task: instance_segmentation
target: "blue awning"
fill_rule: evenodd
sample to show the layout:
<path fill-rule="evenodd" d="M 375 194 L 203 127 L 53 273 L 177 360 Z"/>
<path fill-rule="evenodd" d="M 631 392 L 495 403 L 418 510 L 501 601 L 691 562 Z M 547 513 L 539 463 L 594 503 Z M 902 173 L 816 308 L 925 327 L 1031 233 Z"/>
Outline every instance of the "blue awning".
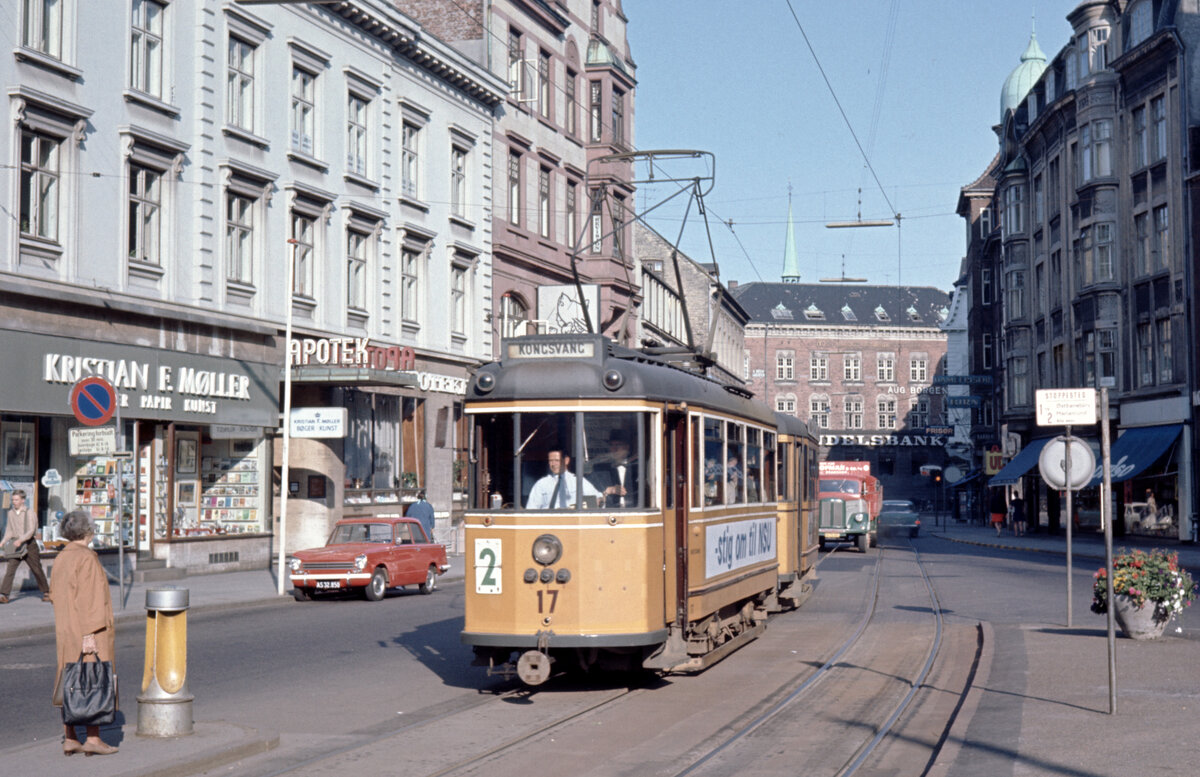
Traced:
<path fill-rule="evenodd" d="M 1181 424 L 1159 426 L 1128 428 L 1112 445 L 1110 453 L 1112 482 L 1119 482 L 1133 478 L 1159 459 L 1168 448 L 1174 443 L 1182 428 Z M 1099 463 L 1087 487 L 1099 485 L 1103 479 L 1103 467 Z"/>
<path fill-rule="evenodd" d="M 963 486 L 977 479 L 982 474 L 982 470 L 972 470 L 960 479 L 952 483 L 947 483 L 946 485 L 951 488 Z"/>
<path fill-rule="evenodd" d="M 1053 438 L 1049 437 L 1033 440 L 1024 447 L 1016 456 L 988 481 L 988 487 L 1006 486 L 1013 485 L 1030 469 L 1037 464 L 1038 458 L 1043 447 Z"/>

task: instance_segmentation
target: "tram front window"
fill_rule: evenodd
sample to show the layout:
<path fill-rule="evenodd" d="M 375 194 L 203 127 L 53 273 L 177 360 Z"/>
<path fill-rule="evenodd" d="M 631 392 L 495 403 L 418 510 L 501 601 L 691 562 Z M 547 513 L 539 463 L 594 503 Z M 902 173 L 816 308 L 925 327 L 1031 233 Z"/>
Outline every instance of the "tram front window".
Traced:
<path fill-rule="evenodd" d="M 472 508 L 487 510 L 609 510 L 654 505 L 652 432 L 655 416 L 649 413 L 560 412 L 511 412 L 474 415 L 476 447 L 476 486 L 473 490 Z"/>

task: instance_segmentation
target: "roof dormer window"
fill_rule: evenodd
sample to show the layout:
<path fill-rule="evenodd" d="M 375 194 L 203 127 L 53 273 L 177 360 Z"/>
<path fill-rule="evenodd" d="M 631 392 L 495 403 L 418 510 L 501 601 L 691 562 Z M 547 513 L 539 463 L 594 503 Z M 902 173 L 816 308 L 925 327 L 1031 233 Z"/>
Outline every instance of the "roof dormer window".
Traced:
<path fill-rule="evenodd" d="M 811 304 L 804 311 L 804 315 L 807 320 L 825 320 L 825 313 L 815 306 L 815 304 Z"/>
<path fill-rule="evenodd" d="M 844 320 L 849 321 L 857 321 L 857 317 L 848 304 L 842 307 L 840 312 Z"/>
<path fill-rule="evenodd" d="M 921 317 L 919 313 L 915 307 L 911 306 L 906 311 L 909 321 L 919 322 L 921 321 Z"/>
<path fill-rule="evenodd" d="M 786 307 L 780 302 L 771 312 L 773 317 L 778 320 L 793 320 L 793 314 L 791 310 Z"/>
<path fill-rule="evenodd" d="M 877 320 L 882 322 L 886 322 L 890 321 L 890 317 L 887 313 L 882 306 L 877 306 L 874 311 L 875 316 Z"/>

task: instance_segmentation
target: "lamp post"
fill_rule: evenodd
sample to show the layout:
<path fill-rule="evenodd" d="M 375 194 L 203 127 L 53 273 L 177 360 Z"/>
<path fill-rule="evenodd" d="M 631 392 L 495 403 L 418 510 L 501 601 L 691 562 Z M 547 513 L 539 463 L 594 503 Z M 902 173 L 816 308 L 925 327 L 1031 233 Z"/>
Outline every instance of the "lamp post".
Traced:
<path fill-rule="evenodd" d="M 284 376 L 282 460 L 281 467 L 280 502 L 280 520 L 277 583 L 277 593 L 282 596 L 284 592 L 288 503 L 289 490 L 290 417 L 292 394 L 291 366 L 290 362 L 293 318 L 293 301 L 296 251 L 299 240 L 290 237 L 286 242 L 290 246 L 287 275 Z"/>

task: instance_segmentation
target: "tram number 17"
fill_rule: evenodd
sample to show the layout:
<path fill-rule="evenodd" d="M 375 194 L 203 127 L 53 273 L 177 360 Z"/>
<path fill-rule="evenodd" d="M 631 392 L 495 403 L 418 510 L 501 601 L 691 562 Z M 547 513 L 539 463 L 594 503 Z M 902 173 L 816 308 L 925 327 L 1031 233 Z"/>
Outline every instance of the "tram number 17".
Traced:
<path fill-rule="evenodd" d="M 554 613 L 559 591 L 557 590 L 537 590 L 538 604 L 538 610 L 539 614 L 546 613 Z"/>

